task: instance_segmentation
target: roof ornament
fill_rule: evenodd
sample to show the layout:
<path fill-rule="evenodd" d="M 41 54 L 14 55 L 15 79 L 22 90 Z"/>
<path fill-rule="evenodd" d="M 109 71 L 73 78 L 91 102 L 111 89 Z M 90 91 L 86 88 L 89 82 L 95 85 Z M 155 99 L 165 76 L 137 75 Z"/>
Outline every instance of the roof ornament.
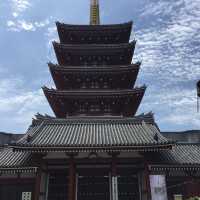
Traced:
<path fill-rule="evenodd" d="M 200 80 L 198 81 L 196 87 L 197 85 L 197 112 L 199 112 L 200 108 L 199 102 L 200 96 Z"/>
<path fill-rule="evenodd" d="M 157 143 L 159 140 L 159 138 L 157 132 L 154 136 L 154 139 Z"/>
<path fill-rule="evenodd" d="M 91 1 L 90 8 L 90 25 L 99 25 L 100 23 L 100 17 L 99 0 L 89 0 Z"/>

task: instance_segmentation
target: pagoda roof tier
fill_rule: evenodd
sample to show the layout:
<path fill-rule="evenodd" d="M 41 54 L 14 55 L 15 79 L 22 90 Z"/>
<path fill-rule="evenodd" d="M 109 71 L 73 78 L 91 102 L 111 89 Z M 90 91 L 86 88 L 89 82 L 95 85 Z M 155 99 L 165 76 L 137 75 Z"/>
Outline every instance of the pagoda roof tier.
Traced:
<path fill-rule="evenodd" d="M 156 124 L 148 119 L 145 121 L 145 117 L 125 118 L 104 118 L 91 118 L 51 119 L 37 120 L 37 123 L 32 124 L 29 129 L 27 134 L 19 141 L 12 145 L 15 151 L 47 152 L 53 151 L 62 152 L 104 152 L 137 151 L 154 151 L 172 149 L 173 143 L 160 134 L 160 132 Z"/>
<path fill-rule="evenodd" d="M 76 45 L 62 44 L 55 42 L 53 42 L 54 49 L 56 54 L 59 65 L 73 66 L 90 65 L 127 65 L 131 64 L 132 58 L 134 53 L 136 42 L 137 41 L 132 41 L 131 43 L 115 44 L 96 44 L 86 45 L 88 44 L 80 45 Z"/>
<path fill-rule="evenodd" d="M 69 116 L 89 115 L 94 116 L 110 115 L 119 116 L 134 116 L 139 106 L 145 92 L 146 87 L 137 88 L 130 90 L 79 90 L 71 91 L 73 90 L 66 91 L 51 89 L 44 87 L 43 90 L 46 97 L 51 107 L 55 114 L 59 118 L 65 118 Z"/>
<path fill-rule="evenodd" d="M 122 23 L 123 24 L 103 25 L 71 25 L 58 22 L 56 22 L 58 33 L 60 40 L 61 43 L 68 44 L 99 44 L 120 43 L 126 43 L 129 41 L 132 28 L 132 22 Z"/>
<path fill-rule="evenodd" d="M 128 89 L 126 88 L 132 89 L 134 86 L 140 67 L 141 63 L 138 62 L 138 63 L 126 66 L 92 66 L 88 67 L 78 66 L 63 66 L 55 65 L 51 63 L 48 64 L 49 66 L 50 71 L 55 83 L 57 89 L 62 90 L 81 89 L 85 88 L 92 89 Z"/>

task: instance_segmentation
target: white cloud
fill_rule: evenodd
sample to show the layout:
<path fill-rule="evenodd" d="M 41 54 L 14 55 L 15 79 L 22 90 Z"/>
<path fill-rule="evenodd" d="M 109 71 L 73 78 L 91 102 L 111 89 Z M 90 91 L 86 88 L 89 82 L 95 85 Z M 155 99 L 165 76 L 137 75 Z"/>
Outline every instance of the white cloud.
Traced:
<path fill-rule="evenodd" d="M 198 0 L 182 0 L 170 1 L 158 0 L 159 1 L 151 0 L 145 7 L 141 15 L 142 19 L 149 18 L 154 19 L 154 23 L 147 26 L 143 29 L 136 31 L 136 37 L 138 40 L 138 45 L 136 51 L 136 58 L 143 61 L 140 77 L 146 78 L 142 80 L 150 84 L 141 107 L 145 111 L 152 110 L 156 115 L 159 123 L 166 131 L 170 127 L 175 127 L 179 130 L 194 128 L 192 129 L 200 129 L 200 115 L 196 111 L 196 92 L 195 83 L 200 77 L 200 66 L 199 68 L 200 58 L 199 54 L 200 48 L 200 37 L 199 33 L 200 29 L 200 4 Z"/>
<path fill-rule="evenodd" d="M 56 60 L 54 52 L 52 45 L 52 41 L 54 41 L 58 40 L 57 31 L 55 24 L 54 26 L 50 27 L 49 26 L 46 33 L 47 39 L 47 48 L 48 50 L 47 55 L 47 59 L 51 61 L 52 62 L 56 62 Z"/>
<path fill-rule="evenodd" d="M 10 27 L 15 26 L 15 23 L 13 21 L 9 20 L 8 22 L 7 20 L 7 26 Z"/>
<path fill-rule="evenodd" d="M 18 17 L 19 14 L 15 12 L 12 13 L 12 14 L 14 18 Z"/>
<path fill-rule="evenodd" d="M 34 115 L 34 114 L 38 112 L 45 113 L 50 110 L 47 102 L 45 98 L 41 89 L 38 89 L 34 91 L 32 90 L 24 89 L 24 87 L 25 83 L 23 79 L 17 78 L 12 78 L 8 79 L 4 79 L 0 81 L 0 118 L 2 122 L 4 119 L 4 125 L 3 123 L 2 127 L 7 126 L 7 130 L 11 122 L 12 126 L 20 128 L 21 130 L 25 130 L 30 124 L 30 121 Z M 8 131 L 15 132 L 20 132 L 19 129 L 15 129 L 17 130 L 10 130 Z"/>
<path fill-rule="evenodd" d="M 175 126 L 177 130 L 196 129 L 200 129 L 200 113 L 197 113 L 197 98 L 195 89 L 182 89 L 177 87 L 175 88 L 164 88 L 150 87 L 143 101 L 141 109 L 145 112 L 152 110 L 155 114 L 156 119 L 158 123 L 162 126 L 162 130 L 173 131 Z"/>
<path fill-rule="evenodd" d="M 136 34 L 138 41 L 137 56 L 143 60 L 143 68 L 144 72 L 153 75 L 157 74 L 157 79 L 159 74 L 159 80 L 165 80 L 166 83 L 171 82 L 183 81 L 196 80 L 199 78 L 200 70 L 199 66 L 200 60 L 199 53 L 200 47 L 199 43 L 200 39 L 199 30 L 200 32 L 200 6 L 199 1 L 188 0 L 166 1 L 161 0 L 156 2 L 154 1 L 146 5 L 141 16 L 144 17 L 150 17 L 159 15 L 159 17 L 163 17 L 168 16 L 163 23 L 140 30 L 136 32 Z"/>
<path fill-rule="evenodd" d="M 14 21 L 8 20 L 10 21 L 7 21 L 8 30 L 13 31 L 19 32 L 23 30 L 26 31 L 35 31 L 36 29 L 34 25 L 35 24 L 29 23 L 31 22 L 27 22 L 24 20 L 20 20 Z"/>
<path fill-rule="evenodd" d="M 19 20 L 13 21 L 11 20 L 7 21 L 8 30 L 13 31 L 19 32 L 22 31 L 35 31 L 39 28 L 42 28 L 46 26 L 51 22 L 49 21 L 51 20 L 47 19 L 43 21 L 33 22 L 28 22 L 24 20 Z"/>
<path fill-rule="evenodd" d="M 34 22 L 34 25 L 39 28 L 44 27 L 50 24 L 50 19 L 45 19 L 47 20 L 36 22 Z"/>
<path fill-rule="evenodd" d="M 29 0 L 10 0 L 13 13 L 13 16 L 16 17 L 21 13 L 25 11 L 32 6 L 31 5 L 31 4 Z"/>

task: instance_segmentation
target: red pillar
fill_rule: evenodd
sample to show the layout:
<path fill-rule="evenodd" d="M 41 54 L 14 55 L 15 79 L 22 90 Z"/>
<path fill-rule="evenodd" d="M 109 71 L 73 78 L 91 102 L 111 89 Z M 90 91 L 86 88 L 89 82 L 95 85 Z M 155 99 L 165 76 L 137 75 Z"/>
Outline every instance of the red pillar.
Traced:
<path fill-rule="evenodd" d="M 69 172 L 68 179 L 68 200 L 75 200 L 76 196 L 76 183 L 75 178 L 76 180 L 75 173 L 75 165 L 73 156 L 71 156 L 69 160 L 69 169 L 68 174 Z"/>
<path fill-rule="evenodd" d="M 145 176 L 145 182 L 147 195 L 147 199 L 150 200 L 151 200 L 151 192 L 150 179 L 150 175 L 148 165 L 149 164 L 145 163 L 145 170 L 144 174 Z"/>
<path fill-rule="evenodd" d="M 117 175 L 117 169 L 116 160 L 116 156 L 112 156 L 111 170 L 111 173 L 112 177 L 116 177 Z"/>
<path fill-rule="evenodd" d="M 42 171 L 41 167 L 40 167 L 37 172 L 35 182 L 35 189 L 34 196 L 34 200 L 39 200 L 40 196 L 40 192 L 41 180 L 41 175 Z"/>

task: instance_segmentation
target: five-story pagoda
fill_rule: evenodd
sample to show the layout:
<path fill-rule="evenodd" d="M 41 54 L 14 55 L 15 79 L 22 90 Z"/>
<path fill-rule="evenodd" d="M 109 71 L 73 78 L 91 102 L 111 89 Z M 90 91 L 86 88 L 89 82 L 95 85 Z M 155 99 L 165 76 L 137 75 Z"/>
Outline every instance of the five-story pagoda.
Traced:
<path fill-rule="evenodd" d="M 91 25 L 88 26 L 84 25 L 79 26 L 56 23 L 60 40 L 61 43 L 53 42 L 53 44 L 59 65 L 55 65 L 49 62 L 49 67 L 57 89 L 49 89 L 45 87 L 43 89 L 49 103 L 57 118 L 66 118 L 78 116 L 80 117 L 87 116 L 104 116 L 130 117 L 134 116 L 139 106 L 145 91 L 145 87 L 138 88 L 134 88 L 135 83 L 140 66 L 141 63 L 131 64 L 136 42 L 129 42 L 132 24 L 130 21 L 130 23 L 115 25 L 99 25 L 99 15 L 98 2 L 93 0 L 91 7 Z"/>

